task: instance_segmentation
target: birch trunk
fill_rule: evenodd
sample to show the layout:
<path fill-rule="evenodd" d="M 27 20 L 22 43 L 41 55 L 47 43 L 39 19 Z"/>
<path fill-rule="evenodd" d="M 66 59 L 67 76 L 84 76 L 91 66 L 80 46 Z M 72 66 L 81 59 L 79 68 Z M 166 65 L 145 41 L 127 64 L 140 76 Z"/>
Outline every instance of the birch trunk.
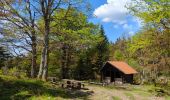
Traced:
<path fill-rule="evenodd" d="M 38 78 L 40 78 L 44 81 L 48 80 L 47 79 L 48 71 L 48 66 L 49 52 L 48 47 L 49 49 L 49 31 L 50 33 L 49 26 L 49 21 L 47 20 L 45 20 L 45 30 L 44 39 L 44 43 L 42 53 L 40 67 L 39 71 Z"/>
<path fill-rule="evenodd" d="M 45 48 L 43 48 L 41 54 L 41 60 L 38 74 L 38 78 L 41 79 L 43 71 L 44 65 L 44 64 L 45 58 L 44 60 L 45 56 L 44 58 L 45 54 L 44 55 L 45 51 Z"/>

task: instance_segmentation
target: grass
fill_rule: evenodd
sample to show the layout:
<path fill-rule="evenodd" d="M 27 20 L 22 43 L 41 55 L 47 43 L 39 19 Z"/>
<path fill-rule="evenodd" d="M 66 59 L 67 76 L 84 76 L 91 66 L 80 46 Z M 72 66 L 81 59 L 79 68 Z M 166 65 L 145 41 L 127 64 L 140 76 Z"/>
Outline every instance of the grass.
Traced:
<path fill-rule="evenodd" d="M 135 100 L 134 96 L 132 96 L 134 95 L 128 92 L 123 93 L 128 97 L 129 97 L 130 100 Z"/>
<path fill-rule="evenodd" d="M 63 89 L 58 86 L 53 86 L 52 84 L 45 82 L 39 81 L 41 80 L 29 79 L 17 79 L 16 77 L 6 76 L 0 75 L 0 100 L 53 100 L 73 99 L 77 99 L 77 98 L 81 99 L 85 99 L 91 94 L 82 91 L 72 90 L 72 91 L 65 89 Z"/>
<path fill-rule="evenodd" d="M 156 87 L 153 85 L 131 85 L 119 86 L 109 85 L 111 86 L 107 86 L 106 88 L 111 89 L 122 90 L 120 91 L 125 92 L 123 93 L 131 99 L 129 100 L 134 100 L 134 98 L 135 100 L 134 95 L 139 95 L 143 97 L 143 98 L 147 98 L 153 96 L 162 97 L 166 99 L 164 100 L 170 100 L 170 90 L 169 92 L 170 88 L 170 85 L 162 87 L 158 86 Z M 164 92 L 159 92 L 159 90 L 161 90 Z"/>
<path fill-rule="evenodd" d="M 165 99 L 166 100 L 170 100 L 170 96 L 166 96 Z"/>
<path fill-rule="evenodd" d="M 0 75 L 0 100 L 65 100 L 69 99 L 78 100 L 80 99 L 87 100 L 89 96 L 90 95 L 92 94 L 87 91 L 75 90 L 71 90 L 60 88 L 61 87 L 57 85 L 53 85 L 47 82 L 43 82 L 39 80 L 26 78 L 21 79 L 17 79 L 16 77 Z M 140 85 L 136 86 L 136 85 L 117 86 L 111 85 L 103 87 L 104 86 L 97 85 L 93 85 L 103 89 L 108 89 L 108 91 L 112 90 L 116 91 L 120 91 L 131 100 L 135 100 L 135 95 L 144 97 L 144 99 L 149 97 L 151 96 L 155 96 L 155 87 L 152 85 Z M 121 100 L 121 98 L 116 96 L 112 96 L 113 100 Z M 170 96 L 166 95 L 162 97 L 166 98 L 164 99 L 166 100 L 170 100 Z M 169 88 L 166 89 L 169 90 Z M 92 84 L 91 86 L 93 86 Z"/>
<path fill-rule="evenodd" d="M 113 96 L 112 99 L 115 100 L 121 100 L 121 98 L 116 96 Z"/>

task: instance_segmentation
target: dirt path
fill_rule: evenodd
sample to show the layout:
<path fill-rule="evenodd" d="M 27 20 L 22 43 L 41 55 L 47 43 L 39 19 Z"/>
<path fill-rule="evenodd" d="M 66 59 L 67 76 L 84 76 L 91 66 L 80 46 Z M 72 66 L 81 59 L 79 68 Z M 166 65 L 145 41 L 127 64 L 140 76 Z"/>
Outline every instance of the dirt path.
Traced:
<path fill-rule="evenodd" d="M 92 86 L 88 86 L 89 89 L 93 91 L 94 91 L 94 95 L 93 93 L 89 98 L 89 99 L 94 100 L 113 100 L 114 97 L 121 97 L 121 99 L 125 100 L 126 98 L 126 97 L 121 91 L 117 91 L 109 89 L 110 90 L 103 88 L 105 87 Z"/>
<path fill-rule="evenodd" d="M 86 87 L 90 90 L 87 91 L 93 91 L 94 93 L 88 97 L 88 99 L 93 100 L 166 100 L 163 98 L 159 97 L 155 97 L 151 95 L 152 96 L 144 96 L 139 94 L 141 93 L 137 93 L 129 91 L 124 90 L 112 89 L 108 89 L 104 87 L 97 86 L 93 86 L 89 85 Z"/>

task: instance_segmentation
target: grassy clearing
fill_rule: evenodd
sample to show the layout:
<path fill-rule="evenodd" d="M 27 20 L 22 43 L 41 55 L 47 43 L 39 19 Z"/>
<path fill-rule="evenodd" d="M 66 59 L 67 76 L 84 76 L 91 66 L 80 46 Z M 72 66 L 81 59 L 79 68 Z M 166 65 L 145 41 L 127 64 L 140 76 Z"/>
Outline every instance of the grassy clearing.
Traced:
<path fill-rule="evenodd" d="M 121 86 L 109 85 L 111 86 L 107 86 L 104 88 L 111 89 L 119 90 L 123 92 L 125 92 L 123 93 L 131 99 L 129 100 L 134 100 L 134 95 L 139 95 L 143 97 L 143 98 L 147 98 L 153 96 L 158 96 L 168 98 L 167 100 L 170 100 L 170 96 L 169 96 L 165 94 L 167 93 L 161 94 L 159 93 L 155 90 L 160 89 L 158 88 L 162 89 L 166 92 L 168 90 L 166 89 L 160 88 L 161 87 L 156 87 L 153 85 L 127 85 L 123 86 L 119 85 Z"/>
<path fill-rule="evenodd" d="M 150 86 L 144 86 L 146 85 L 142 86 L 143 85 L 139 86 L 132 86 L 134 85 L 130 86 L 131 90 L 131 93 L 143 96 L 144 97 L 148 97 L 152 95 L 152 93 L 148 91 L 154 87 Z"/>
<path fill-rule="evenodd" d="M 25 78 L 23 79 L 18 79 L 15 77 L 8 76 L 4 76 L 0 75 L 0 100 L 65 100 L 69 99 L 74 100 L 87 100 L 90 98 L 96 97 L 96 95 L 102 97 L 103 95 L 104 97 L 107 96 L 113 98 L 113 100 L 122 100 L 120 99 L 123 97 L 126 98 L 126 97 L 130 99 L 130 100 L 134 100 L 138 97 L 141 97 L 142 99 L 146 99 L 152 96 L 156 96 L 154 90 L 155 92 L 155 87 L 152 85 L 136 85 L 138 86 L 132 85 L 128 85 L 123 87 L 121 86 L 116 86 L 112 85 L 103 87 L 104 86 L 96 85 L 89 85 L 90 90 L 71 90 L 60 88 L 61 87 L 57 85 L 53 85 L 47 82 L 43 82 L 39 80 Z M 164 100 L 170 100 L 170 96 L 165 95 L 162 97 L 166 99 Z M 118 96 L 116 93 L 116 91 L 120 93 Z M 92 93 L 95 94 L 95 95 L 91 95 Z M 90 92 L 90 91 L 94 91 L 95 92 Z M 114 95 L 111 93 L 115 93 Z M 87 85 L 86 85 L 87 87 L 89 86 Z M 122 97 L 121 97 L 121 93 L 122 95 Z"/>
<path fill-rule="evenodd" d="M 62 99 L 60 100 L 67 99 L 75 99 L 73 98 L 80 99 L 86 99 L 89 94 L 90 93 L 88 93 L 81 91 L 74 90 L 70 91 L 65 89 L 63 89 L 58 86 L 53 86 L 52 84 L 45 82 L 39 81 L 41 80 L 25 79 L 18 79 L 14 77 L 8 76 L 4 76 L 0 75 L 0 94 L 1 100 L 38 100 L 53 100 L 54 98 L 54 100 L 58 99 L 56 100 Z"/>

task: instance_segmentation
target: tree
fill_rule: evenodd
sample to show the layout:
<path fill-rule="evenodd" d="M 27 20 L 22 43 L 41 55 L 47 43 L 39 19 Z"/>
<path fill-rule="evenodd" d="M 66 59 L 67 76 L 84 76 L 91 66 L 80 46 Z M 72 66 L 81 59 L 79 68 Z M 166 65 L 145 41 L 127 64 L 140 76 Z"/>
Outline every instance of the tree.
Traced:
<path fill-rule="evenodd" d="M 3 46 L 0 45 L 0 68 L 4 69 L 3 70 L 3 74 L 7 75 L 8 73 L 8 59 L 12 57 L 11 56 L 8 50 L 8 49 Z"/>
<path fill-rule="evenodd" d="M 96 68 L 95 68 L 97 72 L 98 74 L 99 72 L 99 71 L 107 60 L 109 59 L 109 42 L 105 34 L 103 26 L 101 26 L 100 31 L 100 35 L 102 39 L 103 40 L 99 41 L 96 47 L 97 51 L 97 53 L 98 57 L 97 55 Z"/>
<path fill-rule="evenodd" d="M 2 15 L 1 20 L 3 20 L 3 25 L 4 23 L 3 29 L 3 33 L 7 33 L 5 35 L 8 42 L 10 42 L 10 46 L 11 45 L 15 48 L 21 48 L 26 51 L 32 53 L 31 76 L 33 79 L 36 75 L 37 63 L 36 65 L 37 53 L 36 47 L 37 45 L 36 27 L 36 23 L 35 23 L 37 15 L 36 14 L 37 12 L 33 6 L 32 8 L 32 1 L 28 0 L 27 1 L 21 0 L 17 1 L 5 0 L 0 0 L 0 3 L 4 6 L 0 8 L 3 12 L 8 13 L 8 16 L 3 16 Z"/>
<path fill-rule="evenodd" d="M 70 9 L 68 12 L 66 9 L 62 9 L 58 10 L 54 16 L 53 15 L 54 20 L 55 21 L 51 24 L 56 26 L 51 30 L 52 36 L 54 41 L 50 41 L 50 43 L 54 44 L 54 43 L 59 45 L 61 46 L 56 48 L 60 48 L 61 52 L 61 66 L 62 78 L 70 78 L 71 70 L 76 66 L 77 60 L 75 59 L 77 59 L 79 55 L 78 53 L 80 53 L 86 48 L 91 48 L 89 47 L 96 43 L 98 36 L 99 35 L 93 32 L 94 31 L 97 29 L 97 26 L 87 21 L 87 16 L 81 12 L 74 8 L 70 7 Z M 65 13 L 67 13 L 67 17 L 65 17 Z M 56 34 L 60 34 L 57 37 L 56 36 L 55 38 Z M 64 20 L 59 20 L 62 19 Z M 61 24 L 58 24 L 59 23 Z"/>
<path fill-rule="evenodd" d="M 70 9 L 70 8 L 75 6 L 75 3 L 77 7 L 78 4 L 81 4 L 81 1 L 79 0 L 75 0 L 71 1 L 73 0 L 64 1 L 60 0 L 57 2 L 57 0 L 40 0 L 39 5 L 40 3 L 41 11 L 44 25 L 43 32 L 44 32 L 43 39 L 44 37 L 43 41 L 43 45 L 41 57 L 40 70 L 39 68 L 38 78 L 41 78 L 42 76 L 42 80 L 46 81 L 45 80 L 47 79 L 48 71 L 49 49 L 49 36 L 51 29 L 52 19 L 53 19 L 52 17 L 55 11 L 60 9 L 61 8 L 63 7 L 60 7 L 64 5 L 64 8 L 67 8 L 67 10 L 65 14 L 63 15 L 65 15 L 64 19 L 67 15 L 67 13 Z M 62 18 L 61 21 L 63 20 Z"/>
<path fill-rule="evenodd" d="M 9 15 L 10 14 L 3 9 L 5 5 L 5 4 L 1 2 L 0 5 L 0 17 L 4 17 Z M 5 0 L 11 4 L 15 1 L 13 0 Z"/>
<path fill-rule="evenodd" d="M 36 52 L 33 51 L 36 51 L 37 41 L 37 36 L 36 38 L 37 33 L 42 33 L 43 35 L 43 39 L 41 38 L 39 38 L 43 40 L 43 43 L 41 57 L 41 61 L 39 70 L 38 74 L 38 78 L 39 78 L 45 81 L 47 78 L 48 73 L 49 45 L 49 35 L 51 31 L 51 28 L 55 26 L 56 25 L 52 26 L 51 25 L 53 21 L 52 15 L 53 16 L 55 12 L 61 9 L 65 9 L 67 10 L 64 15 L 63 19 L 61 19 L 61 21 L 65 19 L 67 16 L 67 12 L 71 9 L 69 8 L 74 7 L 78 9 L 80 3 L 81 7 L 82 6 L 84 2 L 83 0 L 37 0 L 39 1 L 25 0 L 27 1 L 22 0 L 9 2 L 8 0 L 2 0 L 0 1 L 3 6 L 1 7 L 1 11 L 6 12 L 7 12 L 11 15 L 9 16 L 3 16 L 2 19 L 6 21 L 1 21 L 5 24 L 8 24 L 5 22 L 8 21 L 9 23 L 8 28 L 15 27 L 12 32 L 9 32 L 9 30 L 5 30 L 8 31 L 5 33 L 15 33 L 15 35 L 19 33 L 20 33 L 18 38 L 17 36 L 16 39 L 20 38 L 20 36 L 23 36 L 23 40 L 22 38 L 21 41 L 17 42 L 19 44 L 23 43 L 31 46 L 32 47 L 28 49 L 28 46 L 20 45 L 20 46 L 15 43 L 12 44 L 16 46 L 14 47 L 21 47 L 21 48 L 31 52 L 32 54 L 32 66 L 36 64 L 35 60 L 36 58 Z M 39 19 L 42 19 L 43 23 L 43 27 L 41 30 L 40 28 L 37 24 L 36 21 L 37 23 Z M 32 70 L 31 73 L 34 73 L 34 70 Z M 14 29 L 18 28 L 17 29 L 17 30 Z M 34 69 L 34 67 L 31 68 Z"/>
<path fill-rule="evenodd" d="M 136 50 L 136 52 L 139 52 L 134 54 L 141 54 L 142 57 L 139 57 L 143 59 L 144 60 L 140 60 L 147 66 L 152 66 L 151 68 L 157 76 L 165 73 L 169 73 L 167 71 L 169 68 L 169 64 L 168 59 L 170 58 L 169 54 L 170 54 L 169 48 L 170 49 L 169 45 L 170 41 L 169 42 L 170 38 L 169 36 L 170 28 L 169 26 L 170 22 L 169 1 L 167 0 L 144 0 L 146 1 L 140 0 L 134 0 L 133 4 L 129 6 L 130 9 L 133 14 L 138 17 L 142 20 L 145 26 L 143 27 L 143 31 L 138 39 L 132 39 L 135 40 L 137 44 L 131 47 L 131 48 L 135 48 L 132 50 Z"/>
<path fill-rule="evenodd" d="M 129 8 L 132 13 L 133 14 L 141 19 L 146 23 L 150 23 L 151 26 L 151 24 L 153 25 L 160 28 L 161 27 L 168 29 L 170 29 L 170 27 L 168 26 L 170 22 L 169 16 L 170 16 L 169 8 L 170 10 L 169 1 L 170 0 L 135 0 L 131 3 L 133 4 L 130 4 L 128 8 Z"/>
<path fill-rule="evenodd" d="M 6 49 L 2 46 L 0 46 L 0 67 L 2 67 L 3 66 L 5 61 L 10 57 L 9 54 Z"/>

